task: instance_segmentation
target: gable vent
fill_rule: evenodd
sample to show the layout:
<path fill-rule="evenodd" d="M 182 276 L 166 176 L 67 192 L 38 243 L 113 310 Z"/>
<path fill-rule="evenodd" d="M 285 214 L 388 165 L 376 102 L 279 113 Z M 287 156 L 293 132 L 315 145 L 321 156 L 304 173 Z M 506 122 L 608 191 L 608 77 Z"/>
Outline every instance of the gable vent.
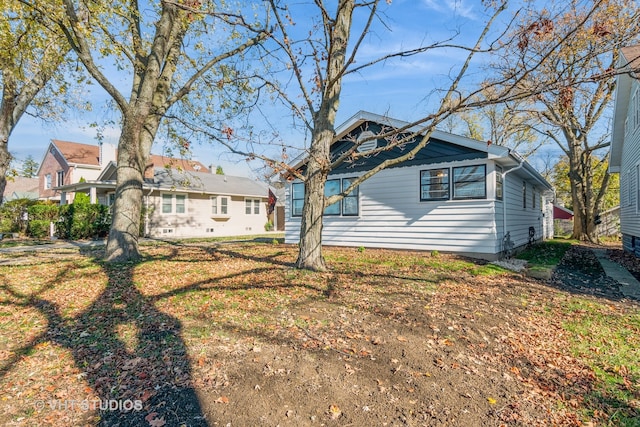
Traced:
<path fill-rule="evenodd" d="M 378 144 L 377 139 L 372 139 L 365 142 L 358 146 L 357 151 L 361 153 L 369 151 L 377 148 Z M 376 135 L 371 131 L 363 131 L 358 137 L 356 141 L 358 143 L 366 139 L 374 137 Z"/>

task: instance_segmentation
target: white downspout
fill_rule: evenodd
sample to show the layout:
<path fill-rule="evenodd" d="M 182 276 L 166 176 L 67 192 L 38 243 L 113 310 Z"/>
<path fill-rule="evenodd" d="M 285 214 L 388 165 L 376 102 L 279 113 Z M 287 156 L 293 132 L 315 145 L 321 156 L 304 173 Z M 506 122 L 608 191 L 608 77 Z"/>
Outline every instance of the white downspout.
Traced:
<path fill-rule="evenodd" d="M 525 160 L 522 158 L 519 159 L 520 163 L 517 166 L 505 171 L 501 174 L 503 183 L 503 240 L 507 233 L 507 213 L 506 190 L 506 175 L 511 172 L 521 169 L 524 165 Z"/>
<path fill-rule="evenodd" d="M 149 198 L 153 191 L 153 188 L 151 188 L 145 198 L 145 217 L 144 215 L 145 227 L 144 225 L 145 236 L 143 237 L 149 237 L 150 233 L 149 228 L 149 207 L 148 209 L 149 202 Z"/>

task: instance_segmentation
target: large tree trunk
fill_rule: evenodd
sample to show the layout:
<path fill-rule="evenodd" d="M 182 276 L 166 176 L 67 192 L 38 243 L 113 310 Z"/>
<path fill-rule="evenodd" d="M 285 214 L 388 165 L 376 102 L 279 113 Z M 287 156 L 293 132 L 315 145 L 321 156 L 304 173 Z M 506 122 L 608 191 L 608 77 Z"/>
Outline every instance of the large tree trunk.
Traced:
<path fill-rule="evenodd" d="M 322 253 L 322 242 L 323 214 L 325 202 L 324 190 L 329 170 L 329 152 L 334 133 L 333 128 L 314 134 L 314 137 L 305 176 L 305 201 L 302 214 L 299 247 L 299 253 L 296 265 L 299 268 L 321 271 L 327 269 Z"/>
<path fill-rule="evenodd" d="M 317 270 L 326 270 L 326 265 L 322 253 L 322 240 L 323 214 L 325 201 L 324 190 L 327 177 L 331 167 L 330 162 L 330 148 L 335 136 L 335 121 L 339 103 L 342 79 L 345 63 L 347 42 L 349 38 L 352 20 L 352 15 L 355 4 L 354 0 L 339 0 L 336 18 L 331 24 L 330 44 L 327 61 L 327 73 L 325 77 L 322 98 L 319 109 L 313 116 L 314 125 L 310 150 L 305 177 L 305 202 L 303 208 L 300 234 L 299 255 L 296 264 L 298 268 Z"/>
<path fill-rule="evenodd" d="M 148 161 L 155 131 L 145 126 L 145 116 L 135 116 L 125 118 L 118 146 L 117 167 L 117 182 L 112 222 L 107 243 L 105 259 L 110 262 L 133 261 L 140 259 L 138 242 L 140 227 L 143 191 L 144 174 Z"/>

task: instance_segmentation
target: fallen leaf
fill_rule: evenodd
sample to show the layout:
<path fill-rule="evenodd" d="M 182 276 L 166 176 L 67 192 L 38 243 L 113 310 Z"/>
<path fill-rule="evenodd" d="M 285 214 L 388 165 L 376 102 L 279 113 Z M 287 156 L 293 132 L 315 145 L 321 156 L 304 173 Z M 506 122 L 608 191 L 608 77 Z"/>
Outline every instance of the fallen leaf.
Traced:
<path fill-rule="evenodd" d="M 338 419 L 342 414 L 342 413 L 339 407 L 335 405 L 331 405 L 329 409 L 329 413 L 331 417 L 331 419 Z"/>
<path fill-rule="evenodd" d="M 488 397 L 487 400 L 489 404 L 493 405 L 497 403 L 497 400 L 491 397 Z"/>
<path fill-rule="evenodd" d="M 402 342 L 406 342 L 408 341 L 407 338 L 406 338 L 403 336 L 397 336 L 397 340 Z"/>
<path fill-rule="evenodd" d="M 229 402 L 229 400 L 227 396 L 222 396 L 215 400 L 215 403 L 219 403 L 228 404 Z"/>

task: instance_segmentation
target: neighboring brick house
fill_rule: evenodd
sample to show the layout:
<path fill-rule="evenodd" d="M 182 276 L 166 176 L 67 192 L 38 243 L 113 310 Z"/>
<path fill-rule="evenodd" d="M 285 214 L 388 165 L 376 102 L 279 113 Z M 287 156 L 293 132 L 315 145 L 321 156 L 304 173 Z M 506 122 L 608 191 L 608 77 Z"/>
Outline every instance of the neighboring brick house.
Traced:
<path fill-rule="evenodd" d="M 53 188 L 78 182 L 83 178 L 87 180 L 93 180 L 97 178 L 105 165 L 115 158 L 115 149 L 106 143 L 101 147 L 93 145 L 57 140 L 51 140 L 38 170 L 39 190 L 40 199 L 51 200 L 60 200 L 60 194 Z"/>
<path fill-rule="evenodd" d="M 110 144 L 93 145 L 67 141 L 51 140 L 38 171 L 38 190 L 40 199 L 61 201 L 61 193 L 57 188 L 78 183 L 83 179 L 87 181 L 96 181 L 108 165 L 115 164 L 116 156 L 116 148 Z M 153 169 L 166 167 L 179 170 L 193 172 L 209 170 L 203 164 L 197 161 L 171 158 L 152 154 L 147 169 L 153 175 Z M 73 193 L 66 193 L 64 203 L 69 203 L 73 201 Z"/>

